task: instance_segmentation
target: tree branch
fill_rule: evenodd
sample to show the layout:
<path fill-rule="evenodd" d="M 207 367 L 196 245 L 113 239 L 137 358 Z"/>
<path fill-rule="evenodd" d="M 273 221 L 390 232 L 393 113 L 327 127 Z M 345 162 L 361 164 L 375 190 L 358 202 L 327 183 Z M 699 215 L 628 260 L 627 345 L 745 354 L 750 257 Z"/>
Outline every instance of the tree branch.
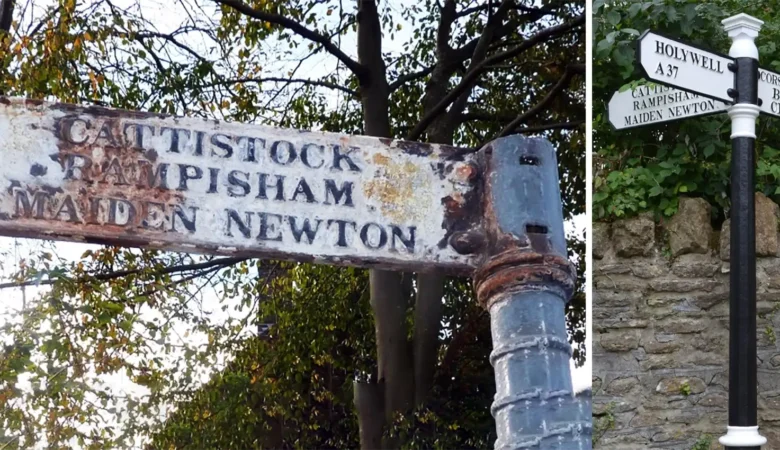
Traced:
<path fill-rule="evenodd" d="M 27 36 L 31 38 L 37 34 L 46 23 L 56 15 L 60 11 L 62 7 L 58 6 L 51 11 L 48 15 L 41 19 L 37 25 Z"/>
<path fill-rule="evenodd" d="M 491 16 L 477 43 L 471 56 L 469 66 L 466 72 L 469 72 L 486 58 L 490 46 L 493 41 L 496 28 L 503 23 L 504 18 L 508 12 L 510 7 L 515 6 L 515 0 L 503 0 L 495 14 Z M 467 89 L 455 100 L 447 115 L 450 121 L 455 120 L 465 107 L 468 101 L 471 90 Z"/>
<path fill-rule="evenodd" d="M 512 134 L 524 134 L 537 133 L 543 131 L 558 129 L 572 129 L 577 128 L 584 124 L 586 120 L 576 120 L 576 121 L 548 124 L 538 125 L 516 129 Z"/>
<path fill-rule="evenodd" d="M 143 31 L 145 32 L 131 33 L 130 32 L 129 37 L 141 40 L 153 38 L 159 38 L 172 43 L 172 44 L 186 52 L 202 62 L 209 63 L 209 61 L 188 46 L 181 43 L 171 34 L 167 34 L 149 31 Z"/>
<path fill-rule="evenodd" d="M 359 93 L 356 91 L 340 85 L 330 82 L 318 80 L 273 77 L 261 78 L 246 77 L 244 78 L 236 78 L 220 80 L 221 81 L 202 84 L 197 86 L 199 88 L 206 88 L 231 84 L 252 83 L 274 82 L 291 83 L 299 83 L 324 87 L 344 92 L 353 96 L 358 97 Z"/>
<path fill-rule="evenodd" d="M 422 78 L 432 73 L 436 67 L 436 64 L 431 66 L 420 71 L 403 75 L 397 78 L 394 82 L 389 85 L 389 92 L 392 93 L 406 83 L 412 81 Z"/>
<path fill-rule="evenodd" d="M 497 122 L 506 123 L 510 122 L 516 118 L 516 115 L 503 113 L 483 111 L 471 111 L 460 114 L 458 122 L 461 123 L 472 121 Z"/>
<path fill-rule="evenodd" d="M 523 5 L 515 5 L 514 9 L 527 12 L 545 15 L 555 14 L 557 12 L 549 9 L 541 8 L 534 8 Z M 481 5 L 469 8 L 463 9 L 457 13 L 457 18 L 461 18 L 469 15 L 475 12 L 479 12 L 487 10 L 491 7 L 489 3 L 486 3 Z"/>
<path fill-rule="evenodd" d="M 563 75 L 559 80 L 541 101 L 509 123 L 499 134 L 498 137 L 506 136 L 510 134 L 523 123 L 541 111 L 561 92 L 567 87 L 572 77 L 576 74 L 583 74 L 585 71 L 585 64 L 568 65 Z"/>
<path fill-rule="evenodd" d="M 200 263 L 178 265 L 166 267 L 154 273 L 159 275 L 202 270 L 217 266 L 227 266 L 239 263 L 249 259 L 244 257 L 229 257 L 227 258 L 220 258 Z M 87 281 L 91 280 L 100 281 L 108 281 L 124 277 L 141 273 L 143 269 L 133 269 L 131 270 L 124 270 L 87 276 L 79 279 L 71 279 L 68 281 Z M 40 281 L 13 282 L 0 284 L 0 289 L 13 288 L 28 286 L 39 286 L 52 285 L 62 279 L 48 279 Z"/>
<path fill-rule="evenodd" d="M 484 68 L 516 56 L 538 44 L 562 35 L 584 24 L 585 16 L 581 15 L 570 22 L 544 29 L 514 48 L 502 52 L 484 60 L 467 73 L 456 87 L 429 112 L 419 122 L 405 139 L 414 141 L 418 140 L 432 122 L 443 112 L 464 92 L 472 86 L 482 72 Z"/>
<path fill-rule="evenodd" d="M 366 76 L 366 69 L 359 63 L 348 56 L 336 45 L 327 37 L 312 30 L 293 20 L 283 16 L 262 11 L 255 9 L 239 0 L 213 0 L 222 5 L 228 6 L 243 14 L 256 19 L 272 23 L 288 29 L 302 37 L 319 44 L 330 53 L 337 58 L 343 63 L 360 79 Z"/>

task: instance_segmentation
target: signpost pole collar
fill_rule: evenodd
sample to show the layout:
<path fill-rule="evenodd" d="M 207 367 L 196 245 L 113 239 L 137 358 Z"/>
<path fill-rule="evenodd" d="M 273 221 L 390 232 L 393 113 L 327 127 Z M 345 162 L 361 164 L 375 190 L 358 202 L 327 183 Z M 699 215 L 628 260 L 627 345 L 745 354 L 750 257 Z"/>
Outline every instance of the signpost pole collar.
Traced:
<path fill-rule="evenodd" d="M 728 114 L 732 122 L 732 129 L 731 138 L 741 137 L 756 138 L 755 127 L 756 129 L 756 120 L 760 113 L 760 107 L 756 105 L 744 103 L 740 103 L 732 106 L 728 109 Z"/>
<path fill-rule="evenodd" d="M 736 58 L 744 57 L 751 58 L 758 60 L 758 50 L 754 41 L 758 34 L 764 22 L 756 18 L 741 12 L 740 14 L 722 20 L 724 29 L 732 40 L 732 44 L 729 51 L 730 56 Z"/>

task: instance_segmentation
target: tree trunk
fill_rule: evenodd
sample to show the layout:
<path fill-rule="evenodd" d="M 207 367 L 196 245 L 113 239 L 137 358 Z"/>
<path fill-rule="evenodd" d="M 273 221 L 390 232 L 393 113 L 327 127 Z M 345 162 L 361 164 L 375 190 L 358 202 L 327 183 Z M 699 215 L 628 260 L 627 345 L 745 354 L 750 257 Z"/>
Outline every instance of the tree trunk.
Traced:
<path fill-rule="evenodd" d="M 414 315 L 414 371 L 415 405 L 420 405 L 425 401 L 433 385 L 435 371 L 437 366 L 440 326 L 441 328 L 443 288 L 444 284 L 444 276 L 437 274 L 419 274 L 418 279 L 418 289 Z"/>
<path fill-rule="evenodd" d="M 13 16 L 13 12 L 15 4 L 15 0 L 0 0 L 0 31 L 7 33 L 9 33 L 12 24 Z"/>
<path fill-rule="evenodd" d="M 355 384 L 363 396 L 358 412 L 361 431 L 361 448 L 376 448 L 376 442 L 381 441 L 382 432 L 396 411 L 403 411 L 410 408 L 413 403 L 414 390 L 410 384 L 414 377 L 405 321 L 407 306 L 401 273 L 378 270 L 370 270 L 370 294 L 376 332 L 379 384 L 376 389 L 383 387 L 381 396 L 365 394 L 375 388 Z M 386 78 L 386 68 L 382 57 L 381 28 L 376 2 L 368 0 L 358 0 L 358 59 L 366 71 L 360 82 L 360 88 L 365 134 L 380 137 L 390 137 L 389 104 L 389 89 Z M 376 411 L 383 411 L 384 420 L 381 427 L 377 427 Z M 383 448 L 395 448 L 399 444 L 391 440 L 382 443 Z"/>
<path fill-rule="evenodd" d="M 353 385 L 354 397 L 354 402 L 359 420 L 359 434 L 361 446 L 361 450 L 373 450 L 381 448 L 381 441 L 383 429 L 385 423 L 384 408 L 383 406 L 384 400 L 383 384 L 372 382 L 362 382 L 356 380 Z"/>

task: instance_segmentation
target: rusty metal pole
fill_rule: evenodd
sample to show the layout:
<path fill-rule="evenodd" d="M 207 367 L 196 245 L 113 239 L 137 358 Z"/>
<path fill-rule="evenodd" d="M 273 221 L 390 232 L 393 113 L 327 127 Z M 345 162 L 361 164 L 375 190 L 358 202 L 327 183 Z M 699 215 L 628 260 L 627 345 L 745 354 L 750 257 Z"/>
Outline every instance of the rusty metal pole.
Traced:
<path fill-rule="evenodd" d="M 480 151 L 480 163 L 483 175 L 481 184 L 484 213 L 481 237 L 487 256 L 474 277 L 478 300 L 490 313 L 493 347 L 490 359 L 494 367 L 497 393 L 491 410 L 496 422 L 497 433 L 496 450 L 523 449 L 590 449 L 592 431 L 590 402 L 573 396 L 570 368 L 571 349 L 568 342 L 565 320 L 565 305 L 573 293 L 575 276 L 567 254 L 555 151 L 549 141 L 513 136 L 494 141 Z"/>

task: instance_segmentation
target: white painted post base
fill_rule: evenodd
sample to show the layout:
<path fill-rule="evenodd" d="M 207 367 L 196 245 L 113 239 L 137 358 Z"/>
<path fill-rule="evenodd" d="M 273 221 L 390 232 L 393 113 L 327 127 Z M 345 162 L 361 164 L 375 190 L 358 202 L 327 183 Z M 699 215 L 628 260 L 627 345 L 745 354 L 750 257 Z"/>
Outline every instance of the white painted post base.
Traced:
<path fill-rule="evenodd" d="M 759 434 L 758 430 L 758 426 L 750 427 L 742 427 L 728 426 L 727 434 L 719 438 L 719 443 L 727 447 L 734 447 L 738 448 L 747 447 L 759 447 L 767 443 L 767 439 Z"/>

